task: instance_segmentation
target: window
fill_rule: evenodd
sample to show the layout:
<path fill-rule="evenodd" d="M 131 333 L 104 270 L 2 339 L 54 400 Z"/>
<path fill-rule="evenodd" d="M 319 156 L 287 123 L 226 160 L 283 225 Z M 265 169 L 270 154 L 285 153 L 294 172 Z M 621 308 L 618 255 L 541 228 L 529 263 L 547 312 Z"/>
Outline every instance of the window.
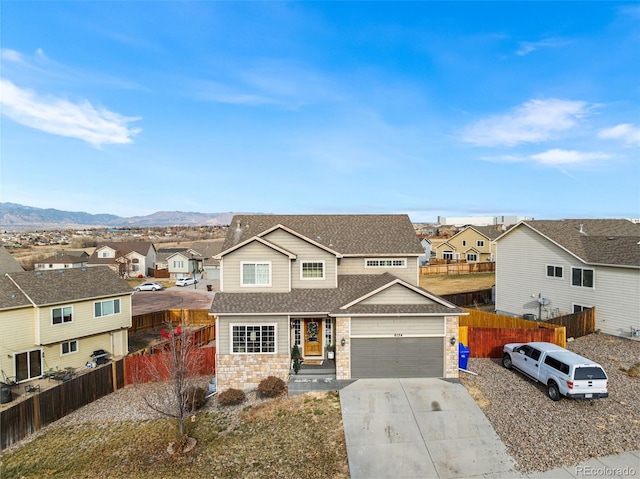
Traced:
<path fill-rule="evenodd" d="M 544 363 L 553 368 L 565 374 L 569 374 L 569 367 L 567 364 L 560 361 L 550 356 L 546 356 L 544 362 Z"/>
<path fill-rule="evenodd" d="M 301 320 L 296 318 L 293 322 L 294 336 L 294 341 L 299 347 L 301 344 Z"/>
<path fill-rule="evenodd" d="M 270 263 L 241 263 L 241 284 L 244 286 L 271 286 L 271 267 Z"/>
<path fill-rule="evenodd" d="M 573 313 L 576 313 L 581 312 L 585 310 L 592 309 L 592 308 L 593 307 L 581 305 L 575 304 L 573 306 Z"/>
<path fill-rule="evenodd" d="M 173 263 L 173 268 L 184 268 L 184 261 L 180 260 L 174 260 Z"/>
<path fill-rule="evenodd" d="M 139 269 L 139 265 L 133 264 L 131 268 L 131 269 L 133 272 L 137 272 L 141 269 Z"/>
<path fill-rule="evenodd" d="M 120 299 L 115 299 L 99 302 L 94 303 L 94 317 L 100 317 L 112 315 L 120 313 Z"/>
<path fill-rule="evenodd" d="M 77 352 L 78 350 L 78 344 L 77 340 L 71 340 L 73 341 L 69 341 L 61 343 L 61 355 L 65 355 Z"/>
<path fill-rule="evenodd" d="M 406 259 L 365 259 L 365 267 L 406 267 Z"/>
<path fill-rule="evenodd" d="M 101 254 L 102 258 L 107 258 L 109 257 L 109 253 L 107 251 L 103 251 Z"/>
<path fill-rule="evenodd" d="M 324 279 L 324 261 L 320 261 L 316 262 L 301 262 L 301 279 Z"/>
<path fill-rule="evenodd" d="M 325 340 L 325 345 L 333 344 L 332 343 L 332 323 L 331 318 L 325 318 L 324 332 Z"/>
<path fill-rule="evenodd" d="M 594 282 L 594 271 L 590 269 L 572 268 L 572 285 L 575 286 L 593 288 Z"/>
<path fill-rule="evenodd" d="M 561 266 L 547 265 L 547 274 L 546 272 L 547 277 L 563 278 L 563 267 Z"/>
<path fill-rule="evenodd" d="M 232 353 L 274 353 L 275 349 L 276 325 L 232 325 Z"/>
<path fill-rule="evenodd" d="M 68 323 L 72 321 L 72 306 L 68 306 L 64 307 L 56 308 L 52 309 L 52 322 L 54 325 L 59 324 Z"/>
<path fill-rule="evenodd" d="M 477 240 L 476 245 L 479 247 L 484 247 L 484 240 Z"/>
<path fill-rule="evenodd" d="M 453 251 L 448 250 L 444 250 L 446 251 L 443 251 L 443 259 L 450 260 L 454 259 L 453 258 Z"/>
<path fill-rule="evenodd" d="M 462 246 L 466 246 L 467 245 L 467 241 L 466 240 L 462 240 Z"/>
<path fill-rule="evenodd" d="M 476 262 L 478 261 L 478 257 L 476 253 L 467 253 L 466 256 L 467 261 L 470 262 Z"/>

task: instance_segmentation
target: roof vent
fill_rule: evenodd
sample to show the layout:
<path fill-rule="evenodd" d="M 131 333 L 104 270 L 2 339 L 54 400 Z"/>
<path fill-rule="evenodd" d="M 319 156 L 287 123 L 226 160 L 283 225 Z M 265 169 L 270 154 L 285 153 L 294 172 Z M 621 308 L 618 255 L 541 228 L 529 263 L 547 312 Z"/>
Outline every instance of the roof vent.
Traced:
<path fill-rule="evenodd" d="M 580 224 L 579 227 L 579 232 L 583 234 L 585 233 L 583 228 L 583 224 Z"/>
<path fill-rule="evenodd" d="M 608 241 L 615 240 L 615 237 L 609 237 L 606 239 L 610 240 Z"/>
<path fill-rule="evenodd" d="M 87 270 L 87 268 L 83 267 L 81 269 L 82 272 L 86 272 Z"/>
<path fill-rule="evenodd" d="M 64 270 L 60 269 L 58 271 L 59 274 L 64 274 Z"/>
<path fill-rule="evenodd" d="M 42 272 L 40 271 L 36 271 L 36 276 L 41 276 L 42 274 Z"/>

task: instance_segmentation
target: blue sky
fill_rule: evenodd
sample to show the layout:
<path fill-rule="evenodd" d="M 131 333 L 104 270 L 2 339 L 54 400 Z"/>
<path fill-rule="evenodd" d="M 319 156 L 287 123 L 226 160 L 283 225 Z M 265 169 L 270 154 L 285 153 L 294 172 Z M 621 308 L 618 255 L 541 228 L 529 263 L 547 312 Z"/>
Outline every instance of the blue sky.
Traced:
<path fill-rule="evenodd" d="M 1 7 L 0 201 L 45 208 L 134 216 L 160 211 L 259 212 L 282 214 L 408 213 L 413 221 L 435 221 L 438 216 L 520 215 L 538 219 L 640 217 L 640 4 L 632 2 L 323 2 L 19 1 L 3 0 Z"/>

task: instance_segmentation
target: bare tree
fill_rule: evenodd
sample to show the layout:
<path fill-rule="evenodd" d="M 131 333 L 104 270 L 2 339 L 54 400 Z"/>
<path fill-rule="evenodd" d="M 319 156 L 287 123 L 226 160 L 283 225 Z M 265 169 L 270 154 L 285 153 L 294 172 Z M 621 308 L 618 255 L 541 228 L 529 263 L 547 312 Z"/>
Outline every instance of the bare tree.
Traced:
<path fill-rule="evenodd" d="M 183 312 L 180 325 L 174 325 L 168 320 L 161 332 L 164 341 L 162 352 L 151 355 L 138 372 L 136 384 L 140 384 L 142 377 L 157 383 L 163 382 L 162 386 L 144 394 L 143 399 L 147 406 L 162 415 L 177 420 L 176 441 L 170 444 L 170 448 L 173 452 L 181 453 L 195 446 L 195 441 L 188 436 L 188 425 L 195 417 L 196 410 L 204 404 L 207 391 L 197 385 L 200 367 L 203 361 L 203 351 L 195 345 L 193 334 L 186 327 L 185 320 Z"/>

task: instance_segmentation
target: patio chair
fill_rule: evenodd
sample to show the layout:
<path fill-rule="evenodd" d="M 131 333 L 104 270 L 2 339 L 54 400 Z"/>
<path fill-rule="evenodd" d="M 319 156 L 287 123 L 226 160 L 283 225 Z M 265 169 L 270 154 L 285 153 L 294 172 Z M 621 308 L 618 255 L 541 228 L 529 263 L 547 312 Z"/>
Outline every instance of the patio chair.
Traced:
<path fill-rule="evenodd" d="M 16 386 L 18 383 L 15 376 L 7 376 L 3 369 L 2 372 L 1 370 L 3 379 L 2 382 L 7 385 L 11 387 Z"/>

